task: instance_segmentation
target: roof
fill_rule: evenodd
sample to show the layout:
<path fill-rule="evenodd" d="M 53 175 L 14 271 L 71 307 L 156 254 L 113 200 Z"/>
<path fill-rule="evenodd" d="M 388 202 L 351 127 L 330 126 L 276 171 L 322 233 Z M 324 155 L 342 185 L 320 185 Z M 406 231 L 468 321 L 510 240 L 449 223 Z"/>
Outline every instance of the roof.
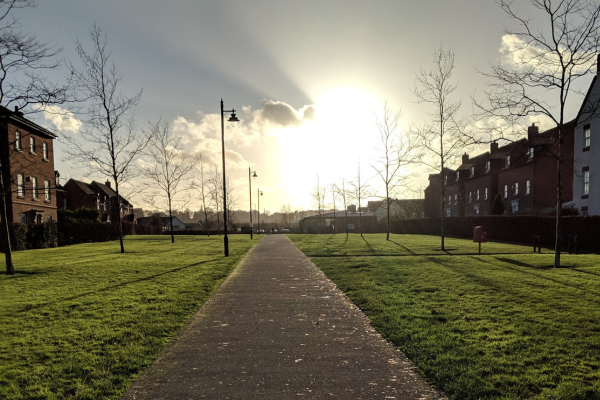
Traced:
<path fill-rule="evenodd" d="M 45 128 L 24 117 L 22 112 L 16 110 L 12 111 L 5 107 L 0 106 L 0 116 L 6 117 L 10 120 L 26 127 L 30 129 L 35 130 L 37 134 L 53 139 L 57 138 L 57 135 Z"/>
<path fill-rule="evenodd" d="M 95 192 L 90 188 L 89 184 L 82 181 L 76 180 L 71 178 L 65 185 L 66 186 L 71 182 L 82 190 L 85 194 L 90 195 L 95 195 Z"/>
<path fill-rule="evenodd" d="M 111 188 L 104 184 L 94 181 L 92 181 L 91 185 L 96 185 L 100 191 L 104 192 L 104 194 L 110 197 L 112 197 L 116 196 L 116 192 Z"/>
<path fill-rule="evenodd" d="M 339 210 L 341 211 L 331 212 L 325 213 L 321 215 L 315 214 L 317 215 L 310 216 L 302 219 L 308 219 L 331 218 L 345 218 L 346 214 L 345 210 Z M 362 213 L 362 217 L 376 217 L 375 213 L 370 211 L 365 212 L 356 212 L 352 213 L 348 212 L 348 217 L 359 217 Z"/>
<path fill-rule="evenodd" d="M 579 124 L 579 119 L 584 110 L 588 103 L 589 99 L 590 96 L 597 79 L 597 75 L 595 75 L 591 83 L 589 88 L 583 101 L 576 117 L 574 120 L 575 124 Z"/>

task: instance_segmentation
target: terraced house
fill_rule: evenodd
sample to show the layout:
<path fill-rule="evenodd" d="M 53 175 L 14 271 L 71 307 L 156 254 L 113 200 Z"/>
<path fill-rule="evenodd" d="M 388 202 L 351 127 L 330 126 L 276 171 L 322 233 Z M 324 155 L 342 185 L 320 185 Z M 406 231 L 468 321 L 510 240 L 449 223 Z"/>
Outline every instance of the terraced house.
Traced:
<path fill-rule="evenodd" d="M 6 196 L 7 216 L 7 221 L 34 224 L 55 221 L 57 217 L 53 141 L 57 136 L 53 133 L 29 120 L 16 108 L 12 111 L 0 105 L 0 160 L 2 167 L 2 176 L 5 187 L 10 187 L 10 196 Z"/>

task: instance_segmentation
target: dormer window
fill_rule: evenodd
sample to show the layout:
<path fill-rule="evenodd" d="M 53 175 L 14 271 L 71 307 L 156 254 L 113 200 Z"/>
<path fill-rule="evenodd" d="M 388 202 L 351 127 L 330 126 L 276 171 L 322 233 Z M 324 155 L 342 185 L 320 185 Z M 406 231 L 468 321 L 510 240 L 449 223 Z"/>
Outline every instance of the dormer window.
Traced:
<path fill-rule="evenodd" d="M 529 160 L 533 159 L 534 155 L 534 147 L 529 147 L 527 154 L 527 156 Z"/>
<path fill-rule="evenodd" d="M 470 168 L 470 177 L 473 177 L 475 173 L 475 168 L 476 167 L 472 166 Z"/>
<path fill-rule="evenodd" d="M 491 162 L 492 161 L 488 160 L 486 162 L 486 170 L 485 168 L 486 173 L 490 171 L 491 167 Z"/>
<path fill-rule="evenodd" d="M 507 168 L 510 167 L 511 156 L 509 155 L 507 155 L 506 158 L 506 163 L 505 167 Z"/>

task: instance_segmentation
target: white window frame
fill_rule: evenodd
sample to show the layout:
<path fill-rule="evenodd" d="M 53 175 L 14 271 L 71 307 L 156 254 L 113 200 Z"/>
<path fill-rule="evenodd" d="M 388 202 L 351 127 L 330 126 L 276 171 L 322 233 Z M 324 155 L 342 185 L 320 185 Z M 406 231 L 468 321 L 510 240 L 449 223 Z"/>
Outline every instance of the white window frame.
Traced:
<path fill-rule="evenodd" d="M 446 185 L 448 180 L 448 176 L 446 174 L 444 177 L 444 185 Z"/>
<path fill-rule="evenodd" d="M 582 194 L 585 195 L 589 195 L 589 183 L 590 185 L 589 176 L 590 178 L 589 170 L 582 171 L 583 173 L 583 185 L 582 190 L 583 190 Z"/>
<path fill-rule="evenodd" d="M 476 201 L 479 201 L 480 199 L 480 191 L 478 188 L 476 191 Z"/>
<path fill-rule="evenodd" d="M 590 147 L 591 139 L 591 129 L 589 125 L 588 124 L 585 128 L 584 126 L 584 148 L 588 148 Z"/>
<path fill-rule="evenodd" d="M 484 191 L 484 200 L 486 200 L 487 202 L 488 198 L 488 188 L 485 188 Z"/>
<path fill-rule="evenodd" d="M 49 201 L 51 200 L 50 181 L 48 180 L 44 180 L 44 187 L 45 201 Z"/>
<path fill-rule="evenodd" d="M 505 160 L 506 166 L 505 164 L 506 168 L 510 167 L 511 160 L 511 156 L 509 155 L 507 155 Z"/>
<path fill-rule="evenodd" d="M 38 177 L 31 177 L 32 189 L 32 197 L 33 199 L 37 199 L 38 197 L 37 178 Z"/>
<path fill-rule="evenodd" d="M 519 193 L 519 186 L 518 182 L 515 182 L 514 187 L 514 196 L 517 196 Z"/>
<path fill-rule="evenodd" d="M 17 174 L 17 193 L 18 197 L 25 197 L 24 190 L 24 175 L 22 174 Z"/>
<path fill-rule="evenodd" d="M 15 144 L 14 146 L 16 150 L 21 151 L 22 151 L 22 145 L 21 136 L 21 132 L 17 130 L 15 133 Z"/>
<path fill-rule="evenodd" d="M 452 209 L 448 208 L 446 210 L 446 217 L 450 217 L 451 215 L 451 210 Z"/>
<path fill-rule="evenodd" d="M 529 195 L 530 194 L 531 186 L 531 182 L 530 180 L 526 180 L 525 195 Z"/>
<path fill-rule="evenodd" d="M 456 181 L 458 181 L 460 177 L 460 171 L 456 171 Z"/>
<path fill-rule="evenodd" d="M 48 160 L 48 146 L 47 142 L 43 142 L 42 144 L 43 148 L 43 158 L 44 160 Z"/>
<path fill-rule="evenodd" d="M 492 161 L 488 160 L 486 162 L 486 172 L 489 172 L 491 168 L 491 162 Z"/>
<path fill-rule="evenodd" d="M 518 200 L 514 200 L 512 201 L 511 202 L 511 212 L 514 214 L 519 212 L 519 202 Z"/>
<path fill-rule="evenodd" d="M 470 190 L 469 195 L 469 203 L 472 203 L 472 193 Z"/>
<path fill-rule="evenodd" d="M 458 196 L 456 193 L 454 196 L 454 203 L 455 205 L 458 204 Z"/>
<path fill-rule="evenodd" d="M 529 147 L 528 152 L 528 159 L 530 160 L 534 158 L 534 147 Z"/>
<path fill-rule="evenodd" d="M 504 198 L 506 199 L 508 196 L 508 185 L 504 185 Z"/>
<path fill-rule="evenodd" d="M 35 138 L 34 136 L 30 136 L 30 152 L 31 154 L 35 154 L 36 146 L 35 142 Z"/>
<path fill-rule="evenodd" d="M 476 167 L 472 166 L 470 168 L 470 177 L 473 177 L 475 174 L 475 168 Z"/>

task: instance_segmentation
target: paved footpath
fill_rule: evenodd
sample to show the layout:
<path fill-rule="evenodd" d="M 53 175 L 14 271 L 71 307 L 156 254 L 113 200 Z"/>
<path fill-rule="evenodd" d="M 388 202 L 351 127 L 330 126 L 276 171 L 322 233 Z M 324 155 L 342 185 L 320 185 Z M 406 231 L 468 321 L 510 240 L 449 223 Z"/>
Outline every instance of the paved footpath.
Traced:
<path fill-rule="evenodd" d="M 444 399 L 443 395 L 433 390 L 416 372 L 404 355 L 381 337 L 370 325 L 367 317 L 284 235 L 266 235 L 250 252 L 184 328 L 181 334 L 164 349 L 153 363 L 126 392 L 122 399 L 287 399 L 304 397 L 350 399 Z"/>

